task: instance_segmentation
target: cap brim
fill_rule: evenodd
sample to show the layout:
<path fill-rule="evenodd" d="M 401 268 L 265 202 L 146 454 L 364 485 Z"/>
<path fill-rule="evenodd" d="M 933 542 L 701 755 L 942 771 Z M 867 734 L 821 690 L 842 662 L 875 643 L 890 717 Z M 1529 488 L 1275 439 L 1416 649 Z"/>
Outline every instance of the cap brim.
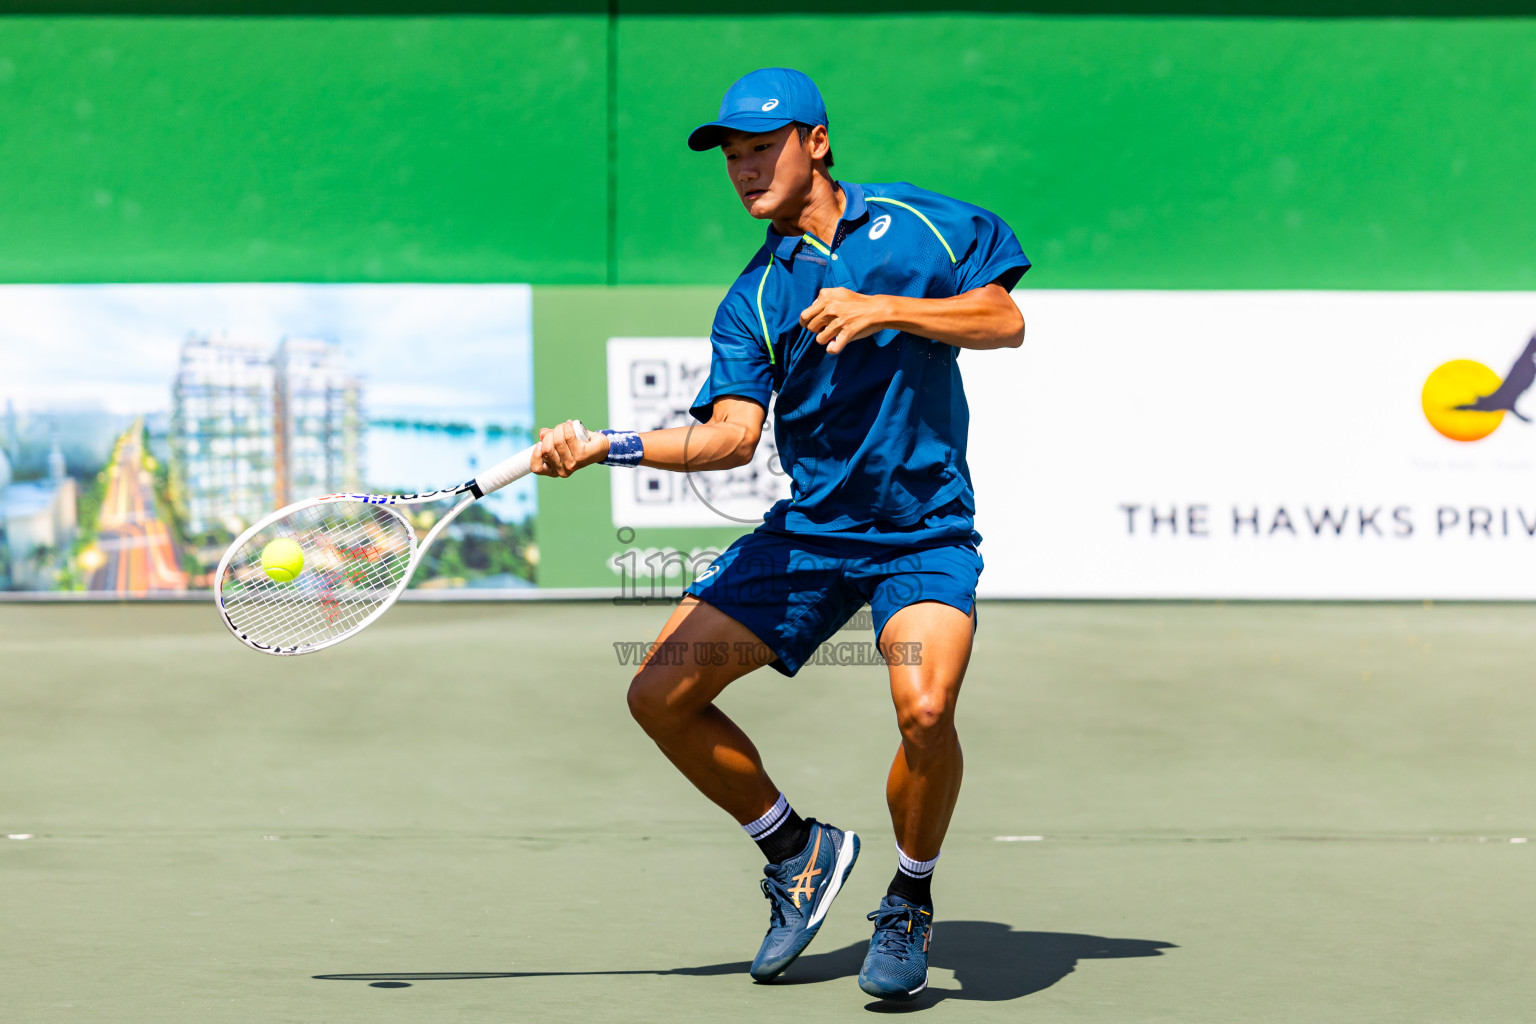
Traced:
<path fill-rule="evenodd" d="M 721 143 L 721 137 L 724 131 L 730 130 L 753 134 L 765 133 L 776 130 L 794 122 L 789 118 L 762 116 L 735 116 L 725 120 L 707 123 L 696 128 L 689 136 L 688 145 L 694 151 L 703 152 L 718 147 Z"/>

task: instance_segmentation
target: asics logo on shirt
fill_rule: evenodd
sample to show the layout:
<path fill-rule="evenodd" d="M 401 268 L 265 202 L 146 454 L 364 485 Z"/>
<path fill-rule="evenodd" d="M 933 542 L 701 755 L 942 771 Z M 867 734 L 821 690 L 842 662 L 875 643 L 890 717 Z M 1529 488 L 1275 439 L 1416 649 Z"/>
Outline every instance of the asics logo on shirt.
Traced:
<path fill-rule="evenodd" d="M 870 240 L 876 240 L 882 237 L 886 233 L 890 226 L 892 219 L 889 214 L 884 214 L 872 220 L 869 235 Z"/>
<path fill-rule="evenodd" d="M 713 565 L 696 578 L 695 582 L 703 582 L 719 572 L 721 566 L 717 565 Z"/>
<path fill-rule="evenodd" d="M 776 98 L 770 100 L 764 104 L 761 109 L 765 112 L 773 110 L 778 106 L 780 101 Z"/>

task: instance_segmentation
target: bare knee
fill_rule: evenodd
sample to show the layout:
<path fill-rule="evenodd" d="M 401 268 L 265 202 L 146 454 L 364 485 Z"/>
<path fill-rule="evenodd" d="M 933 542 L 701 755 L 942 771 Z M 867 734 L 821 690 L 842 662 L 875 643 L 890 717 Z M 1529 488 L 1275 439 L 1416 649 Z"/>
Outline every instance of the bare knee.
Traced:
<path fill-rule="evenodd" d="M 665 709 L 665 701 L 647 677 L 643 669 L 633 677 L 627 692 L 627 703 L 631 715 L 647 732 L 651 732 L 651 723 L 658 721 Z"/>
<path fill-rule="evenodd" d="M 674 731 L 684 714 L 669 699 L 669 695 L 676 689 L 677 681 L 666 674 L 647 666 L 633 677 L 627 692 L 627 704 L 632 717 L 649 735 L 656 737 Z"/>
<path fill-rule="evenodd" d="M 906 699 L 898 708 L 898 723 L 904 743 L 918 750 L 928 750 L 947 746 L 955 736 L 953 703 L 941 694 L 923 694 Z"/>

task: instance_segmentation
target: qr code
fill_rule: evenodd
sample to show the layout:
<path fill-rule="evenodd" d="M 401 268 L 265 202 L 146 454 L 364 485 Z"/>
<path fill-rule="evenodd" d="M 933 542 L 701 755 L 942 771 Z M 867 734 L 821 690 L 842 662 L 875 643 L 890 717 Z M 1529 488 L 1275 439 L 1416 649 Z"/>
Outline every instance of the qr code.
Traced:
<path fill-rule="evenodd" d="M 611 475 L 612 513 L 614 526 L 697 526 L 759 523 L 772 504 L 790 496 L 789 480 L 782 470 L 773 440 L 771 415 L 751 464 L 734 469 L 709 472 L 673 472 L 642 467 L 632 470 L 615 469 Z M 711 346 L 707 338 L 610 338 L 607 343 L 608 419 L 613 427 L 642 431 L 699 427 L 689 410 L 709 374 Z"/>

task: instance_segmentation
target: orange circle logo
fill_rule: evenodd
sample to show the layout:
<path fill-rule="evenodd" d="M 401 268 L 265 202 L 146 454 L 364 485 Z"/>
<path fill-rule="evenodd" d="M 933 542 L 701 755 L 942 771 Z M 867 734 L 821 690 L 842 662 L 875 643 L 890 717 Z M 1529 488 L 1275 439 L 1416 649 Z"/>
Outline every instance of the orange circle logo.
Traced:
<path fill-rule="evenodd" d="M 1436 368 L 1425 381 L 1421 396 L 1424 415 L 1433 428 L 1445 437 L 1462 442 L 1481 440 L 1498 428 L 1504 416 L 1504 410 L 1482 411 L 1475 408 L 1479 399 L 1492 395 L 1500 386 L 1503 380 L 1493 370 L 1478 362 L 1464 359 L 1450 361 Z"/>

